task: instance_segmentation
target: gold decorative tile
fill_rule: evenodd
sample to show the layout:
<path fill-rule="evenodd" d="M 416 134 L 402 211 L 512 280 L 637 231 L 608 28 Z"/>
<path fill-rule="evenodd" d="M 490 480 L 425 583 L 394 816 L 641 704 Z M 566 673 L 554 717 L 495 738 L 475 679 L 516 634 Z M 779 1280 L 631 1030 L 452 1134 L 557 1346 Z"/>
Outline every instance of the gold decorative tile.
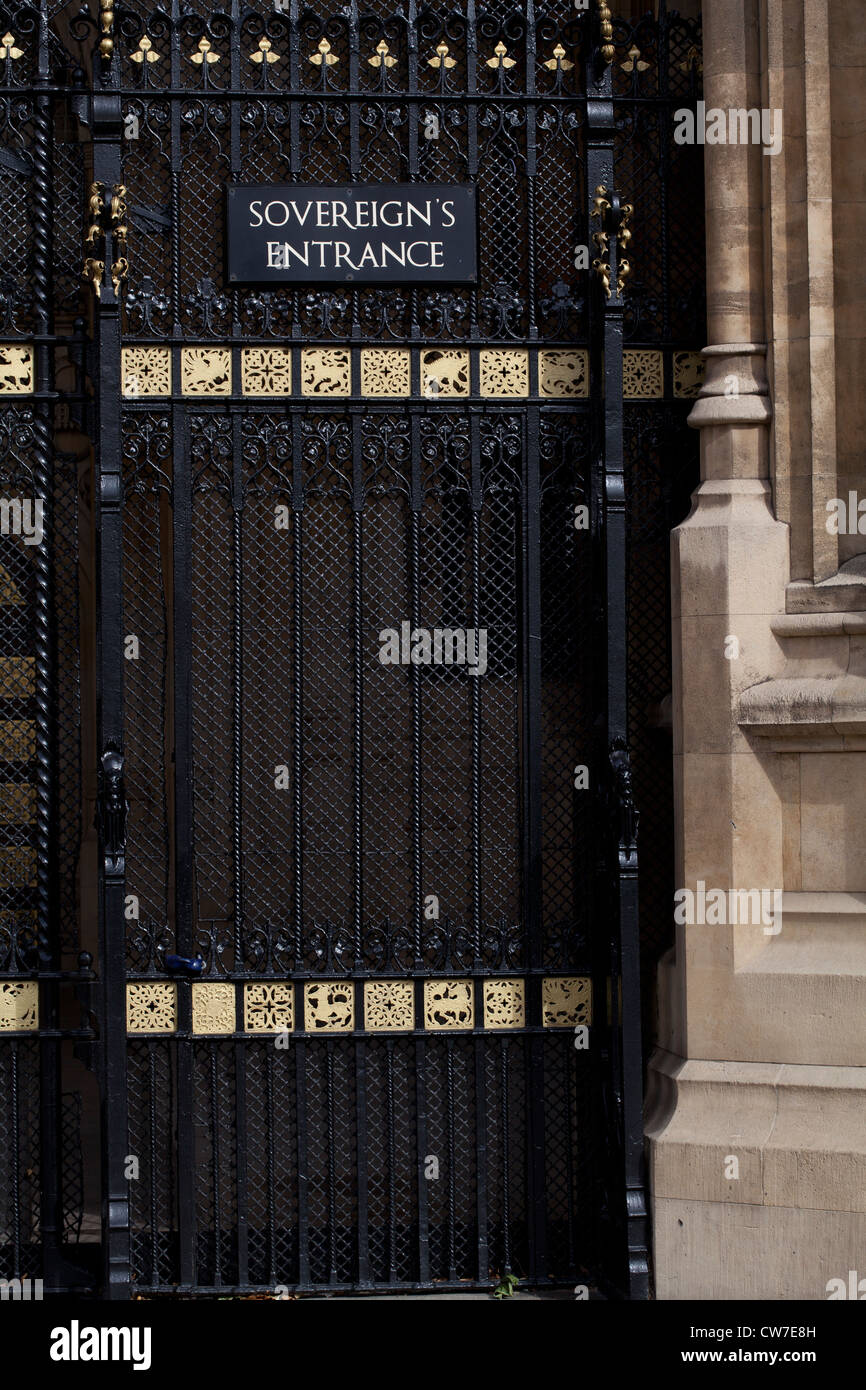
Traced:
<path fill-rule="evenodd" d="M 241 353 L 242 392 L 246 395 L 287 397 L 291 395 L 292 371 L 292 357 L 290 349 L 276 348 L 245 348 Z"/>
<path fill-rule="evenodd" d="M 177 1015 L 176 984 L 172 982 L 144 982 L 127 984 L 127 1031 L 131 1033 L 171 1033 L 177 1030 Z"/>
<path fill-rule="evenodd" d="M 469 396 L 470 392 L 470 359 L 468 350 L 458 349 L 447 350 L 431 349 L 422 352 L 421 360 L 422 374 L 422 392 L 429 398 Z"/>
<path fill-rule="evenodd" d="M 542 1012 L 543 1024 L 548 1027 L 566 1027 L 591 1023 L 591 980 L 587 977 L 558 977 L 542 979 Z"/>
<path fill-rule="evenodd" d="M 373 397 L 405 397 L 411 394 L 411 373 L 410 350 L 401 348 L 364 348 L 361 353 L 361 395 Z"/>
<path fill-rule="evenodd" d="M 425 980 L 424 987 L 425 1027 L 434 1031 L 470 1029 L 474 1026 L 474 1011 L 473 982 L 469 980 Z"/>
<path fill-rule="evenodd" d="M 236 1026 L 235 986 L 225 982 L 201 982 L 192 984 L 192 1034 L 213 1034 L 234 1033 Z"/>
<path fill-rule="evenodd" d="M 171 349 L 162 347 L 148 348 L 122 348 L 122 395 L 127 398 L 169 396 L 171 392 Z"/>
<path fill-rule="evenodd" d="M 529 366 L 528 351 L 524 349 L 482 349 L 480 353 L 480 395 L 487 397 L 526 397 L 529 392 Z"/>
<path fill-rule="evenodd" d="M 244 1027 L 246 1032 L 274 1033 L 291 1031 L 294 1025 L 294 1009 L 293 986 L 289 983 L 266 984 L 260 983 L 247 983 L 244 987 Z"/>
<path fill-rule="evenodd" d="M 354 988 L 352 983 L 322 982 L 309 982 L 304 984 L 304 1013 L 306 1030 L 310 1032 L 351 1032 L 354 1027 Z"/>
<path fill-rule="evenodd" d="M 38 1029 L 39 1011 L 38 981 L 16 981 L 7 979 L 0 982 L 0 1032 L 27 1031 L 34 1031 Z"/>
<path fill-rule="evenodd" d="M 674 396 L 678 398 L 696 398 L 704 381 L 705 371 L 705 360 L 700 352 L 682 351 L 673 353 L 673 386 Z"/>
<path fill-rule="evenodd" d="M 525 988 L 523 980 L 507 979 L 488 979 L 483 982 L 484 1026 L 488 1029 L 503 1029 L 522 1028 L 525 1024 Z"/>
<path fill-rule="evenodd" d="M 306 396 L 347 396 L 351 394 L 351 361 L 349 349 L 308 348 L 302 350 L 301 387 L 302 394 Z"/>
<path fill-rule="evenodd" d="M 663 353 L 659 350 L 625 349 L 623 355 L 623 397 L 627 399 L 660 399 L 664 395 L 663 374 Z"/>
<path fill-rule="evenodd" d="M 215 348 L 184 348 L 181 354 L 181 387 L 183 395 L 202 396 L 225 396 L 231 394 L 231 354 L 229 349 Z"/>
<path fill-rule="evenodd" d="M 365 1028 L 369 1031 L 411 1031 L 414 1027 L 414 984 L 409 981 L 371 981 L 364 984 L 364 1002 Z"/>
<path fill-rule="evenodd" d="M 0 395 L 13 396 L 31 394 L 35 389 L 35 376 L 34 347 L 28 344 L 0 344 Z"/>
<path fill-rule="evenodd" d="M 587 398 L 589 394 L 589 355 L 586 349 L 568 350 L 540 350 L 539 355 L 539 396 L 557 399 L 570 398 Z"/>

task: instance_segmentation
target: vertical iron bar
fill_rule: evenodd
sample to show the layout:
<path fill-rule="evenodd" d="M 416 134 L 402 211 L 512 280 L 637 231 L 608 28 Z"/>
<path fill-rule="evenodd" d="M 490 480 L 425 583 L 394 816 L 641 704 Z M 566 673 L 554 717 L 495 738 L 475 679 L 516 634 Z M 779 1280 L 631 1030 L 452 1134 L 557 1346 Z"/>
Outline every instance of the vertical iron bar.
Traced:
<path fill-rule="evenodd" d="M 192 895 L 193 891 L 192 678 L 192 485 L 189 420 L 182 405 L 173 406 L 173 603 L 172 642 L 173 662 L 174 790 L 175 918 L 179 954 L 190 957 L 195 954 Z M 178 1111 L 177 1116 L 178 1154 L 178 1204 L 181 1286 L 192 1285 L 196 1279 L 196 1214 L 195 1183 L 193 1045 L 190 1039 L 191 1017 L 191 985 L 186 979 L 178 980 Z"/>
<path fill-rule="evenodd" d="M 520 567 L 524 618 L 521 644 L 523 767 L 523 907 L 529 974 L 527 984 L 527 1021 L 534 1031 L 541 1025 L 540 973 L 543 967 L 541 904 L 541 636 L 540 516 L 541 506 L 539 463 L 540 409 L 530 404 L 526 411 L 522 488 L 523 494 Z M 540 1281 L 547 1276 L 544 1037 L 536 1030 L 528 1037 L 529 1065 L 529 1094 L 527 1110 L 529 1154 L 528 1170 L 531 1238 L 530 1263 L 533 1278 Z"/>
<path fill-rule="evenodd" d="M 295 1043 L 297 1139 L 298 1221 L 298 1282 L 302 1289 L 310 1287 L 309 1241 L 308 1222 L 308 1159 L 306 1121 L 306 1062 L 307 1044 L 301 1040 Z"/>
<path fill-rule="evenodd" d="M 426 1185 L 427 1129 L 426 1056 L 426 1044 L 423 1038 L 418 1037 L 415 1043 L 415 1085 L 418 1203 L 418 1279 L 421 1284 L 429 1284 L 431 1278 L 429 1243 L 429 1210 Z"/>
<path fill-rule="evenodd" d="M 35 584 L 36 897 L 36 928 L 39 970 L 51 972 L 59 969 L 56 853 L 57 837 L 56 781 L 57 776 L 56 629 L 54 609 L 54 473 L 53 440 L 54 350 L 49 340 L 53 330 L 51 283 L 53 271 L 52 145 L 53 100 L 47 89 L 50 81 L 47 16 L 44 4 L 39 13 L 38 71 L 34 85 L 32 137 L 33 255 L 33 295 L 37 397 L 33 412 L 33 492 L 42 507 L 42 539 L 34 554 Z M 42 1037 L 40 1045 L 40 1220 L 44 1286 L 51 1289 L 58 1281 L 62 1225 L 59 1114 L 61 1099 L 59 1040 Z M 40 1028 L 54 1031 L 58 1024 L 58 981 L 49 978 L 40 984 Z"/>
<path fill-rule="evenodd" d="M 303 968 L 303 663 L 303 467 L 301 415 L 296 410 L 292 415 L 293 481 L 293 658 L 292 669 L 293 751 L 292 806 L 293 812 L 294 924 L 294 967 L 296 972 Z"/>
<path fill-rule="evenodd" d="M 232 654 L 232 835 L 233 857 L 233 956 L 235 972 L 244 968 L 243 816 L 243 504 L 241 417 L 236 411 L 232 416 L 233 467 L 232 524 L 232 575 L 233 579 L 231 648 Z"/>

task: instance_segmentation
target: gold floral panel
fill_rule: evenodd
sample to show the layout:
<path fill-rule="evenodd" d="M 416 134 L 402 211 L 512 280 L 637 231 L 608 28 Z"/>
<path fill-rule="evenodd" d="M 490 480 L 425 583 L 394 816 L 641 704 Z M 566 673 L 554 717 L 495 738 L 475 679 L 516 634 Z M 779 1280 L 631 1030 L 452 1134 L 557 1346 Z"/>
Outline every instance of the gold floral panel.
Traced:
<path fill-rule="evenodd" d="M 542 979 L 542 1020 L 545 1027 L 572 1027 L 578 1024 L 589 1024 L 591 1020 L 591 981 L 589 977 L 558 977 Z"/>
<path fill-rule="evenodd" d="M 529 393 L 529 357 L 526 349 L 482 349 L 480 353 L 480 394 L 485 397 L 526 397 Z"/>
<path fill-rule="evenodd" d="M 408 981 L 371 981 L 364 984 L 364 1000 L 365 1028 L 369 1031 L 411 1031 L 414 1027 L 414 984 Z"/>
<path fill-rule="evenodd" d="M 235 989 L 234 984 L 222 982 L 202 982 L 192 984 L 192 1034 L 217 1034 L 234 1033 L 236 1024 Z"/>
<path fill-rule="evenodd" d="M 34 1031 L 38 1028 L 39 1006 L 37 981 L 17 981 L 7 980 L 0 981 L 0 1032 Z"/>
<path fill-rule="evenodd" d="M 561 399 L 587 398 L 589 394 L 589 355 L 586 349 L 563 350 L 542 350 L 539 354 L 539 395 L 546 398 Z"/>
<path fill-rule="evenodd" d="M 424 986 L 425 1027 L 433 1031 L 460 1030 L 471 1029 L 474 1025 L 473 981 L 469 980 L 426 980 Z"/>
<path fill-rule="evenodd" d="M 14 396 L 31 394 L 35 389 L 34 347 L 28 344 L 0 344 L 0 396 Z"/>
<path fill-rule="evenodd" d="M 675 398 L 696 398 L 704 381 L 705 369 L 705 360 L 700 352 L 690 351 L 682 351 L 673 353 L 673 389 Z"/>
<path fill-rule="evenodd" d="M 122 348 L 122 395 L 127 398 L 150 397 L 166 397 L 171 395 L 171 349 L 161 347 L 148 348 Z"/>
<path fill-rule="evenodd" d="M 304 1007 L 305 1027 L 308 1032 L 351 1032 L 354 1027 L 354 991 L 352 983 L 341 984 L 334 982 L 309 982 L 304 985 Z"/>
<path fill-rule="evenodd" d="M 294 1009 L 293 986 L 289 983 L 269 984 L 249 983 L 244 986 L 244 1026 L 246 1032 L 267 1033 L 289 1032 L 294 1026 Z"/>
<path fill-rule="evenodd" d="M 395 348 L 390 349 L 366 348 L 361 351 L 361 395 L 371 397 L 408 397 L 411 392 L 411 365 L 409 349 Z"/>
<path fill-rule="evenodd" d="M 127 984 L 127 1030 L 131 1033 L 173 1033 L 177 1026 L 176 986 L 174 982 L 144 982 Z"/>
<path fill-rule="evenodd" d="M 664 395 L 663 369 L 663 355 L 661 350 L 626 349 L 623 354 L 623 399 L 658 399 Z"/>
<path fill-rule="evenodd" d="M 292 375 L 292 357 L 290 349 L 276 348 L 248 348 L 241 351 L 242 391 L 244 395 L 287 397 L 291 395 Z"/>
<path fill-rule="evenodd" d="M 421 359 L 422 373 L 422 391 L 429 399 L 461 397 L 470 395 L 470 360 L 468 350 L 458 349 L 444 350 L 423 350 Z"/>
<path fill-rule="evenodd" d="M 484 1026 L 488 1029 L 513 1029 L 522 1028 L 525 1024 L 525 988 L 523 980 L 505 979 L 486 979 L 483 984 L 484 1016 Z"/>
<path fill-rule="evenodd" d="M 231 355 L 229 349 L 215 348 L 184 348 L 181 354 L 181 387 L 183 395 L 200 396 L 225 396 L 231 394 Z"/>
<path fill-rule="evenodd" d="M 310 349 L 302 349 L 301 390 L 304 396 L 342 397 L 351 395 L 351 361 L 349 349 Z"/>

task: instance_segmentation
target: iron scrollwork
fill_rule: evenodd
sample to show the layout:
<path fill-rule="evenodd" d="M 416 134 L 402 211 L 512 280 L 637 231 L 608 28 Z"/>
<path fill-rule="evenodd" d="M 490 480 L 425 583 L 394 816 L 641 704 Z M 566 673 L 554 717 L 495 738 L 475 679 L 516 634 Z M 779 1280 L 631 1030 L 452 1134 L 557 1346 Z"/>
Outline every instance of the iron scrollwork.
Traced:
<path fill-rule="evenodd" d="M 122 184 L 114 184 L 109 195 L 103 182 L 95 181 L 90 185 L 87 215 L 87 228 L 84 240 L 86 254 L 81 277 L 91 283 L 96 299 L 101 299 L 107 256 L 107 233 L 111 234 L 111 251 L 114 258 L 109 266 L 114 295 L 119 295 L 122 283 L 128 278 L 127 239 L 128 235 L 127 218 L 126 187 Z"/>

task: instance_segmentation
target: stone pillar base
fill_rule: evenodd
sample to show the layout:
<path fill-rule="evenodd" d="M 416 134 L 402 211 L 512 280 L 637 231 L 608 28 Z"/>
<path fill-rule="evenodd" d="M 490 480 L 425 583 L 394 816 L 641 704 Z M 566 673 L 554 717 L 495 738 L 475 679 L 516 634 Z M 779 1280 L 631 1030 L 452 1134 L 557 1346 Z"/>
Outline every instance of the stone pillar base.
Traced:
<path fill-rule="evenodd" d="M 666 1052 L 656 1052 L 650 1061 L 647 1130 L 650 1152 L 656 1298 L 661 1299 L 828 1300 L 836 1279 L 835 1297 L 848 1297 L 862 1278 L 861 1299 L 866 1299 L 866 1068 L 684 1060 Z"/>

